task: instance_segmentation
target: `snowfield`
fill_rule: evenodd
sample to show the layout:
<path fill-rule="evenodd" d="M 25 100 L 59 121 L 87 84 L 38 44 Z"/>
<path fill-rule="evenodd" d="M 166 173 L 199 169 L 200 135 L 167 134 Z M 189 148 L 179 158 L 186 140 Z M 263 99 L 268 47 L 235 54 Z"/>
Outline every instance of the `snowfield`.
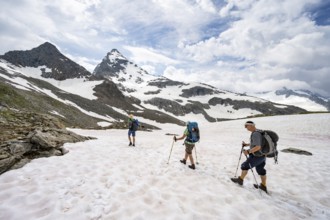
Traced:
<path fill-rule="evenodd" d="M 231 182 L 230 177 L 234 176 L 239 157 L 241 140 L 247 141 L 250 134 L 243 126 L 246 120 L 238 120 L 214 123 L 200 123 L 201 141 L 197 145 L 197 158 L 199 163 L 194 171 L 179 162 L 185 152 L 182 142 L 175 142 L 169 164 L 167 164 L 173 137 L 165 134 L 182 134 L 184 127 L 165 124 L 160 131 L 146 132 L 138 131 L 137 136 L 137 147 L 128 147 L 127 130 L 72 130 L 80 134 L 97 137 L 98 139 L 64 146 L 71 151 L 63 156 L 37 159 L 20 169 L 7 172 L 0 176 L 0 219 L 9 220 L 62 219 L 77 219 L 81 220 L 98 219 L 137 219 L 199 220 L 216 219 L 268 219 L 330 219 L 330 177 L 329 172 L 330 162 L 329 158 L 330 148 L 330 114 L 314 114 L 312 115 L 278 116 L 253 119 L 258 128 L 275 130 L 280 136 L 279 149 L 294 147 L 312 152 L 313 156 L 279 153 L 279 165 L 274 165 L 273 159 L 267 159 L 268 185 L 270 196 L 253 188 L 254 179 L 251 172 L 246 177 L 243 188 Z"/>

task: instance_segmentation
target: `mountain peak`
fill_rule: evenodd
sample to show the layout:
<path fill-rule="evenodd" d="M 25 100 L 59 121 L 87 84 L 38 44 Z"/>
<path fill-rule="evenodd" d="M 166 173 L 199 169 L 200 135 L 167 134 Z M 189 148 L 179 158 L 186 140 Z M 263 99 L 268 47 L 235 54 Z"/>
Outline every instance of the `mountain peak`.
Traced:
<path fill-rule="evenodd" d="M 71 60 L 65 56 L 52 44 L 48 42 L 45 42 L 37 47 L 30 50 L 22 51 L 10 51 L 6 53 L 2 56 L 0 58 L 5 60 L 17 66 L 26 67 L 39 67 L 44 66 L 50 69 L 47 73 L 45 70 L 42 72 L 42 76 L 46 78 L 53 78 L 57 80 L 63 80 L 73 78 L 78 78 L 91 75 L 85 68 L 75 63 Z"/>
<path fill-rule="evenodd" d="M 105 60 L 110 62 L 111 63 L 115 63 L 121 60 L 124 61 L 128 61 L 126 57 L 125 57 L 116 49 L 112 49 L 110 53 L 109 51 L 104 59 Z"/>
<path fill-rule="evenodd" d="M 55 51 L 60 53 L 60 51 L 56 48 L 57 47 L 49 42 L 46 42 L 42 44 L 35 48 L 33 49 L 39 49 L 51 51 Z"/>
<path fill-rule="evenodd" d="M 139 67 L 137 65 L 130 61 L 124 56 L 116 49 L 112 49 L 103 59 L 101 63 L 97 65 L 98 66 L 94 69 L 93 74 L 100 76 L 111 77 L 117 77 L 117 78 L 124 75 L 135 75 L 136 72 L 139 75 L 148 74 L 146 71 Z"/>

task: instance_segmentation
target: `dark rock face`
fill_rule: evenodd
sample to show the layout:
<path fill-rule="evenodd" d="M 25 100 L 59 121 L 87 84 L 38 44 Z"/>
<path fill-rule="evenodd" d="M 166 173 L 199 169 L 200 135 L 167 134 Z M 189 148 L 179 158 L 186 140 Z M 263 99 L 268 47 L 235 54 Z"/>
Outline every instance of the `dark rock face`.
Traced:
<path fill-rule="evenodd" d="M 206 119 L 211 122 L 215 122 L 216 120 L 208 115 L 205 110 L 210 108 L 209 105 L 200 103 L 201 102 L 192 102 L 192 101 L 184 106 L 179 104 L 178 102 L 156 97 L 149 100 L 145 101 L 146 104 L 150 104 L 156 106 L 161 109 L 163 109 L 167 112 L 169 112 L 175 115 L 183 116 L 190 113 L 199 114 L 203 114 Z"/>
<path fill-rule="evenodd" d="M 181 82 L 175 81 L 165 78 L 162 78 L 157 80 L 151 81 L 147 84 L 150 86 L 155 86 L 159 88 L 166 88 L 168 86 L 178 86 L 187 85 Z"/>
<path fill-rule="evenodd" d="M 298 107 L 292 106 L 288 106 L 282 105 L 286 107 L 284 108 L 275 107 L 275 103 L 267 102 L 253 102 L 241 100 L 233 100 L 229 98 L 224 99 L 216 97 L 215 97 L 211 99 L 210 99 L 208 103 L 213 106 L 218 105 L 218 104 L 227 106 L 230 105 L 236 110 L 244 108 L 248 108 L 261 112 L 262 114 L 269 115 L 281 115 L 288 114 L 303 113 L 307 112 L 307 111 Z"/>
<path fill-rule="evenodd" d="M 150 91 L 143 93 L 146 95 L 155 95 L 160 93 L 162 91 L 159 89 L 155 91 Z"/>
<path fill-rule="evenodd" d="M 29 112 L 24 112 L 10 109 L 6 107 L 2 107 L 0 110 L 0 125 L 2 133 L 0 139 L 0 174 L 12 169 L 20 168 L 33 159 L 42 157 L 57 156 L 63 155 L 69 152 L 63 146 L 64 143 L 73 143 L 92 139 L 89 137 L 84 137 L 66 130 L 62 124 L 53 116 L 40 114 Z"/>
<path fill-rule="evenodd" d="M 131 98 L 130 97 L 126 97 L 119 89 L 115 83 L 109 80 L 104 80 L 103 84 L 98 85 L 94 88 L 95 94 L 101 102 L 118 108 L 125 109 L 129 111 L 135 111 L 139 109 L 135 108 L 132 104 L 140 104 L 140 100 Z"/>
<path fill-rule="evenodd" d="M 312 153 L 307 151 L 295 148 L 289 148 L 281 150 L 282 152 L 289 153 L 295 153 L 293 154 L 303 155 L 312 156 Z"/>
<path fill-rule="evenodd" d="M 182 94 L 180 96 L 187 98 L 195 96 L 203 96 L 208 95 L 219 94 L 220 92 L 213 89 L 206 88 L 206 87 L 197 86 L 189 89 L 184 89 L 182 90 Z"/>
<path fill-rule="evenodd" d="M 128 61 L 125 57 L 120 54 L 116 49 L 113 49 L 111 52 L 107 53 L 107 54 L 103 59 L 101 63 L 97 65 L 93 72 L 96 76 L 105 76 L 118 77 L 118 73 L 121 71 L 125 70 L 125 66 L 127 65 Z M 110 58 L 112 55 L 114 58 L 112 61 Z"/>
<path fill-rule="evenodd" d="M 47 66 L 50 70 L 46 69 L 42 69 L 42 76 L 46 78 L 52 78 L 58 80 L 62 80 L 74 78 L 78 78 L 91 75 L 91 73 L 81 66 L 77 64 L 59 52 L 57 48 L 53 45 L 47 42 L 38 47 L 31 50 L 23 51 L 11 51 L 6 53 L 0 57 L 0 59 L 3 59 L 17 66 L 30 67 L 34 67 Z"/>

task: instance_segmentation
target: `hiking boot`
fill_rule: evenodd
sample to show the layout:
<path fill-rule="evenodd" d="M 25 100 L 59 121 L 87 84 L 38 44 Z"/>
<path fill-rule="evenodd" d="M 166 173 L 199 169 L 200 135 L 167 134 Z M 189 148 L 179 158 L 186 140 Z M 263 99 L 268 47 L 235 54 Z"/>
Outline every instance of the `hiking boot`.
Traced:
<path fill-rule="evenodd" d="M 191 164 L 193 165 L 189 165 L 188 167 L 194 170 L 195 170 L 195 164 Z"/>
<path fill-rule="evenodd" d="M 268 194 L 267 187 L 262 184 L 256 185 L 258 184 L 253 184 L 256 189 L 260 189 Z"/>
<path fill-rule="evenodd" d="M 131 141 L 128 146 L 132 146 L 132 145 Z"/>
<path fill-rule="evenodd" d="M 186 164 L 186 160 L 184 159 L 180 160 L 181 163 Z"/>
<path fill-rule="evenodd" d="M 231 178 L 231 180 L 235 183 L 240 184 L 238 185 L 243 185 L 243 179 L 242 179 L 239 177 L 235 178 Z"/>

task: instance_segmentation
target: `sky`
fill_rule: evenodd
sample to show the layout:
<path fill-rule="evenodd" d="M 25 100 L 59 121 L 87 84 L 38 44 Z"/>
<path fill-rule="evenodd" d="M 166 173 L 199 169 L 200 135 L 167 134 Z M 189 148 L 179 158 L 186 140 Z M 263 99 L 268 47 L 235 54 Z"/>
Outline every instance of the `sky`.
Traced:
<path fill-rule="evenodd" d="M 229 91 L 247 93 L 271 91 L 285 87 L 292 89 L 307 89 L 330 97 L 330 0 L 183 0 L 17 0 L 7 1 L 0 0 L 0 54 L 13 50 L 29 50 L 47 41 L 57 46 L 62 53 L 92 72 L 110 50 L 116 48 L 126 57 L 152 74 L 164 76 L 174 80 L 190 82 L 203 82 Z"/>

